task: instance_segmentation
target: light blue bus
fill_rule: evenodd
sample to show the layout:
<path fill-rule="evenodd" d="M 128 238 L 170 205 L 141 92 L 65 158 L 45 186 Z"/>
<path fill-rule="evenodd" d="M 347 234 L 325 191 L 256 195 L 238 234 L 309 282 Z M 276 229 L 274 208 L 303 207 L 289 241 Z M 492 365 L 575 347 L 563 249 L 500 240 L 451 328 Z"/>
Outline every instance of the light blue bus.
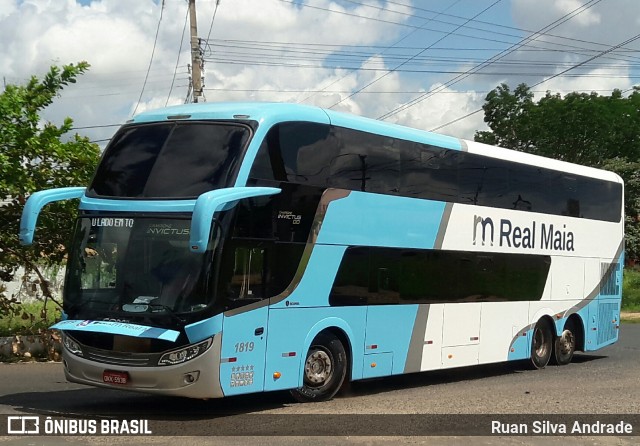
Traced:
<path fill-rule="evenodd" d="M 63 300 L 65 319 L 53 327 L 63 331 L 63 364 L 68 381 L 151 393 L 206 398 L 287 389 L 300 401 L 330 400 L 346 381 L 513 360 L 528 360 L 537 368 L 570 362 L 575 351 L 595 351 L 618 340 L 623 255 L 623 183 L 616 174 L 308 106 L 259 103 L 190 104 L 142 113 L 121 128 L 108 145 L 90 185 L 35 192 L 24 208 L 20 237 L 24 244 L 31 244 L 40 208 L 52 201 L 80 198 L 79 213 L 68 258 Z"/>

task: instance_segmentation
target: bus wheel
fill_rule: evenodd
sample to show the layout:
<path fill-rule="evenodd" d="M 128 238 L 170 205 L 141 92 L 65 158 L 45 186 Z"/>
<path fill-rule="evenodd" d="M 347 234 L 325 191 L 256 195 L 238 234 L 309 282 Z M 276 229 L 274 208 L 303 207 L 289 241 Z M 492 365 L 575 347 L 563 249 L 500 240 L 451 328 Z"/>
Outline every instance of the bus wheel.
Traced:
<path fill-rule="evenodd" d="M 534 329 L 531 350 L 531 362 L 534 368 L 538 369 L 543 368 L 547 365 L 551 357 L 553 349 L 553 334 L 549 323 L 545 320 L 541 318 L 537 323 Z"/>
<path fill-rule="evenodd" d="M 325 401 L 330 399 L 338 392 L 344 381 L 347 369 L 347 361 L 346 352 L 342 343 L 335 335 L 327 332 L 322 332 L 314 339 L 307 354 L 304 367 L 303 387 L 291 391 L 292 396 L 299 402 Z"/>
<path fill-rule="evenodd" d="M 573 321 L 569 320 L 565 325 L 564 330 L 561 335 L 556 338 L 554 348 L 554 362 L 558 365 L 565 365 L 570 363 L 574 354 L 576 346 L 576 331 L 574 327 Z"/>

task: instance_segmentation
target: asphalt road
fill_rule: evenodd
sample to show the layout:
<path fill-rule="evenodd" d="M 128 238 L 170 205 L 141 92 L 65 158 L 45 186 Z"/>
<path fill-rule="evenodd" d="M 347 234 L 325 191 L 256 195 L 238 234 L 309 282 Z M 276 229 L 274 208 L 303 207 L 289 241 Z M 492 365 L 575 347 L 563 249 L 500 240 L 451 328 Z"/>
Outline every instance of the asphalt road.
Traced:
<path fill-rule="evenodd" d="M 286 436 L 262 437 L 260 444 L 295 444 L 304 436 L 329 430 L 337 436 L 313 436 L 313 444 L 379 444 L 401 442 L 414 444 L 469 444 L 469 437 L 452 437 L 479 423 L 489 423 L 491 418 L 506 422 L 515 420 L 526 421 L 530 428 L 532 419 L 572 423 L 574 416 L 556 418 L 553 414 L 575 414 L 575 420 L 581 420 L 581 414 L 613 414 L 610 420 L 622 420 L 625 414 L 633 414 L 634 432 L 640 431 L 640 324 L 623 324 L 619 343 L 592 354 L 576 354 L 573 363 L 563 367 L 549 366 L 542 370 L 528 370 L 525 363 L 510 363 L 425 373 L 354 383 L 340 396 L 329 402 L 310 404 L 295 404 L 285 392 L 260 394 L 209 401 L 163 397 L 87 387 L 65 382 L 61 364 L 52 363 L 2 364 L 0 368 L 0 416 L 19 414 L 75 418 L 89 417 L 99 420 L 123 416 L 148 419 L 166 435 L 226 434 L 241 435 L 277 434 Z M 474 438 L 473 444 L 582 444 L 638 444 L 638 437 L 515 437 L 503 435 L 499 437 Z M 39 437 L 42 441 L 32 438 L 4 437 L 1 442 L 8 444 L 93 444 L 130 443 L 176 444 L 165 437 Z M 421 423 L 431 423 L 442 428 L 446 437 L 422 437 Z M 216 437 L 216 444 L 247 444 L 245 436 Z M 183 445 L 204 443 L 208 437 L 196 436 L 179 439 Z M 413 435 L 409 437 L 388 437 L 384 435 Z M 370 436 L 361 436 L 368 429 L 372 429 Z"/>

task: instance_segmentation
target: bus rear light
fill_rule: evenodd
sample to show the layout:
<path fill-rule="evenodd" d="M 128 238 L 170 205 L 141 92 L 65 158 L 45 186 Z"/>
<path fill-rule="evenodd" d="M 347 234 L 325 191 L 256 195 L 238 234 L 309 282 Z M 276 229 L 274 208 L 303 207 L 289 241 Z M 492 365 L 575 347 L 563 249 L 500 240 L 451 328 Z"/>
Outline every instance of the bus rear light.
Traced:
<path fill-rule="evenodd" d="M 433 344 L 433 340 L 429 340 L 424 343 L 427 345 L 431 345 Z"/>

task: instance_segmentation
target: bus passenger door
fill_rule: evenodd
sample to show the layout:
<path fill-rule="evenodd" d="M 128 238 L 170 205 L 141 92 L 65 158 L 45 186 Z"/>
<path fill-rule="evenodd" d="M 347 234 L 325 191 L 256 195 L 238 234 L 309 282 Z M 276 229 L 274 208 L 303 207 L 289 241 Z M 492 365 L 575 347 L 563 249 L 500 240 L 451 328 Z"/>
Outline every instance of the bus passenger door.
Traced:
<path fill-rule="evenodd" d="M 248 310 L 238 313 L 232 310 L 226 313 L 223 322 L 220 374 L 220 383 L 225 396 L 264 391 L 264 377 L 266 342 L 266 333 L 268 317 L 268 306 L 250 309 L 256 305 L 250 305 L 240 310 Z"/>
<path fill-rule="evenodd" d="M 268 307 L 269 300 L 266 296 L 264 276 L 264 265 L 265 249 L 259 246 L 246 246 L 235 245 L 233 249 L 232 273 L 228 288 L 229 298 L 235 308 L 225 312 L 223 322 L 220 373 L 220 383 L 225 395 L 231 395 L 264 391 L 264 382 L 265 356 L 267 339 Z"/>

